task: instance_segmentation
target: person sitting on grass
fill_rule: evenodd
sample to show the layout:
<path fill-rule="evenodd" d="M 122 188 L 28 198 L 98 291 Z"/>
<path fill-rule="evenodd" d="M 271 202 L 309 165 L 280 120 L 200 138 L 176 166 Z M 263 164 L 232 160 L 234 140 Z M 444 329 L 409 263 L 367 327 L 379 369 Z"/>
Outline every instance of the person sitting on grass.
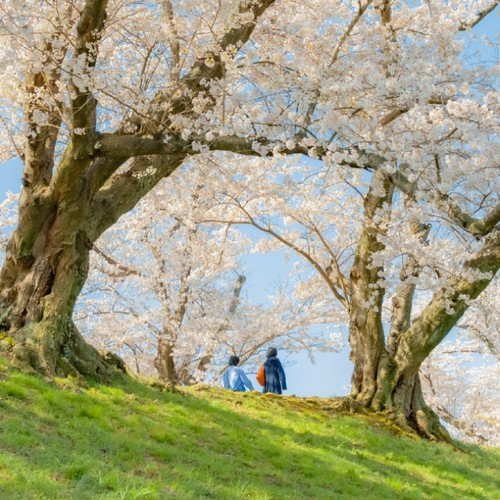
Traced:
<path fill-rule="evenodd" d="M 223 382 L 224 388 L 234 390 L 232 391 L 246 392 L 245 386 L 250 390 L 254 390 L 253 386 L 251 382 L 246 375 L 243 369 L 238 366 L 240 360 L 238 356 L 233 355 L 229 357 L 228 362 L 229 366 L 223 375 Z"/>

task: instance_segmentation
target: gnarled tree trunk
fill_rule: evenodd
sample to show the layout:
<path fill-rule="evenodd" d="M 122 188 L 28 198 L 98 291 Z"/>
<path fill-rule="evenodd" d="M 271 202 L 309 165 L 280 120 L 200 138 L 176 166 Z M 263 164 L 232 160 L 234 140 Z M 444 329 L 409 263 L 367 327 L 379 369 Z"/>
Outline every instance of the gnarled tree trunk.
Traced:
<path fill-rule="evenodd" d="M 93 242 L 106 225 L 105 217 L 97 211 L 93 217 L 89 215 L 91 210 L 90 193 L 85 179 L 76 179 L 58 192 L 52 191 L 28 178 L 31 164 L 27 163 L 23 191 L 20 201 L 18 229 L 12 234 L 7 248 L 5 262 L 0 274 L 0 327 L 16 340 L 12 352 L 15 363 L 30 366 L 46 374 L 79 373 L 85 375 L 104 375 L 110 372 L 112 363 L 85 342 L 72 321 L 72 315 L 75 302 L 86 280 L 88 271 L 89 252 Z M 74 160 L 61 162 L 60 171 L 74 166 Z M 93 236 L 88 229 L 89 223 L 95 228 Z M 103 227 L 98 227 L 97 218 L 103 223 Z"/>
<path fill-rule="evenodd" d="M 29 182 L 24 187 L 20 202 L 18 227 L 9 240 L 4 264 L 0 274 L 0 328 L 14 338 L 15 344 L 12 351 L 14 361 L 50 375 L 72 373 L 99 376 L 108 374 L 117 363 L 116 357 L 101 355 L 83 339 L 72 321 L 73 308 L 87 277 L 90 248 L 102 232 L 113 224 L 121 214 L 133 207 L 135 203 L 161 179 L 172 171 L 182 162 L 183 157 L 166 157 L 136 160 L 131 168 L 142 172 L 144 164 L 155 165 L 155 175 L 145 180 L 129 174 L 115 177 L 106 194 L 92 192 L 88 175 L 67 181 L 59 193 L 45 188 L 32 188 Z M 75 167 L 73 159 L 65 163 L 59 165 L 60 172 Z M 93 164 L 102 165 L 102 161 L 89 159 L 89 167 L 93 173 Z M 50 192 L 50 196 L 39 196 L 38 192 Z"/>
<path fill-rule="evenodd" d="M 107 0 L 86 0 L 80 9 L 69 8 L 67 16 L 58 17 L 58 22 L 70 23 L 65 27 L 54 22 L 54 32 L 48 32 L 45 45 L 33 49 L 40 58 L 25 74 L 24 119 L 27 129 L 25 148 L 22 157 L 24 164 L 23 187 L 20 200 L 18 225 L 9 242 L 0 276 L 0 329 L 15 340 L 12 354 L 15 361 L 50 375 L 76 372 L 85 375 L 101 375 L 109 372 L 114 362 L 99 353 L 84 341 L 71 320 L 74 304 L 87 276 L 89 250 L 101 234 L 129 210 L 163 178 L 169 176 L 193 151 L 192 140 L 182 140 L 170 127 L 172 115 L 208 112 L 213 105 L 209 82 L 224 75 L 224 69 L 220 55 L 214 55 L 214 64 L 197 66 L 176 82 L 179 92 L 162 91 L 152 100 L 150 116 L 141 116 L 138 123 L 130 123 L 132 130 L 124 133 L 125 126 L 115 132 L 99 133 L 97 125 L 99 113 L 93 74 L 98 71 L 97 62 L 108 5 Z M 237 21 L 230 25 L 215 44 L 221 51 L 247 43 L 255 28 L 257 20 L 275 0 L 260 0 L 237 5 Z M 211 98 L 203 111 L 193 112 L 199 95 Z M 219 148 L 239 152 L 238 147 L 225 141 Z M 63 140 L 66 144 L 60 157 L 55 144 L 61 147 Z M 62 67 L 70 74 L 61 79 Z M 110 126 L 105 118 L 102 127 L 106 129 Z M 72 16 L 78 18 L 73 26 Z"/>
<path fill-rule="evenodd" d="M 90 346 L 81 337 L 71 319 L 74 303 L 86 279 L 88 268 L 89 242 L 83 232 L 65 229 L 70 222 L 64 220 L 67 214 L 58 214 L 55 208 L 39 220 L 33 221 L 33 243 L 29 255 L 20 255 L 23 241 L 16 236 L 11 238 L 4 267 L 0 276 L 1 304 L 1 329 L 14 333 L 15 343 L 13 354 L 18 363 L 26 364 L 46 373 L 60 373 L 77 372 L 85 374 L 106 374 L 111 366 Z M 40 231 L 35 230 L 38 225 Z"/>
<path fill-rule="evenodd" d="M 500 233 L 492 228 L 484 228 L 486 236 L 483 248 L 471 259 L 463 264 L 464 277 L 451 277 L 446 288 L 437 292 L 420 315 L 412 320 L 411 313 L 415 287 L 413 280 L 405 280 L 419 275 L 418 265 L 409 256 L 401 272 L 402 289 L 394 299 L 390 330 L 386 339 L 382 322 L 382 308 L 384 289 L 379 284 L 381 267 L 372 265 L 373 254 L 384 248 L 377 236 L 378 230 L 373 223 L 374 215 L 385 216 L 382 211 L 390 208 L 393 187 L 383 172 L 375 172 L 372 185 L 365 199 L 365 225 L 360 239 L 351 273 L 351 300 L 349 305 L 351 358 L 354 364 L 351 398 L 378 411 L 385 411 L 401 425 L 409 426 L 427 438 L 450 441 L 449 434 L 441 424 L 437 415 L 425 403 L 419 379 L 419 368 L 428 355 L 446 336 L 468 308 L 469 300 L 475 299 L 494 277 L 500 266 Z M 424 242 L 430 228 L 416 222 L 412 228 L 415 234 Z"/>

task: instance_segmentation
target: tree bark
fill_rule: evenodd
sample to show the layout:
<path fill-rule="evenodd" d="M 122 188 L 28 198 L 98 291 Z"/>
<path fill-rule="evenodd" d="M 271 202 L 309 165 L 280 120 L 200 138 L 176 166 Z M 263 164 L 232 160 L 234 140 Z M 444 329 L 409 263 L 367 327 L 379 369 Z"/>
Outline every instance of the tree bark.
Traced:
<path fill-rule="evenodd" d="M 174 356 L 174 346 L 165 335 L 159 337 L 157 345 L 157 354 L 154 360 L 154 366 L 157 371 L 159 379 L 169 385 L 175 385 L 178 381 L 177 371 L 176 370 Z"/>
<path fill-rule="evenodd" d="M 440 343 L 462 316 L 469 306 L 470 300 L 475 299 L 494 277 L 500 266 L 500 232 L 491 228 L 491 233 L 484 238 L 483 248 L 472 258 L 463 264 L 462 272 L 450 277 L 447 286 L 436 293 L 420 315 L 412 320 L 411 309 L 415 288 L 411 279 L 405 284 L 406 278 L 417 277 L 419 270 L 416 263 L 410 255 L 401 273 L 402 287 L 393 302 L 394 307 L 390 330 L 386 341 L 382 321 L 382 308 L 385 290 L 379 283 L 382 265 L 374 265 L 373 255 L 384 248 L 378 237 L 382 225 L 373 223 L 374 216 L 384 217 L 390 209 L 393 189 L 387 175 L 377 171 L 365 199 L 365 222 L 351 271 L 351 298 L 349 306 L 350 325 L 349 339 L 354 367 L 352 382 L 351 398 L 377 411 L 385 411 L 402 426 L 408 426 L 427 438 L 451 442 L 448 432 L 441 424 L 436 413 L 425 404 L 419 378 L 419 368 L 431 351 Z M 427 236 L 429 228 L 416 222 L 412 230 L 423 242 Z"/>
<path fill-rule="evenodd" d="M 84 233 L 80 231 L 63 231 L 60 239 L 53 234 L 60 230 L 61 222 L 57 213 L 53 214 L 40 222 L 41 229 L 34 239 L 33 250 L 29 258 L 19 257 L 20 242 L 15 236 L 11 238 L 5 264 L 0 277 L 0 328 L 12 335 L 15 340 L 15 344 L 12 350 L 13 361 L 20 366 L 28 366 L 48 375 L 58 375 L 75 374 L 105 376 L 110 374 L 115 363 L 111 362 L 84 341 L 71 319 L 75 302 L 87 276 L 89 252 L 89 242 Z"/>
<path fill-rule="evenodd" d="M 365 225 L 357 249 L 351 272 L 351 300 L 348 308 L 350 320 L 349 335 L 349 341 L 351 349 L 350 357 L 354 364 L 354 369 L 352 379 L 352 397 L 367 406 L 370 404 L 376 391 L 376 379 L 379 366 L 385 365 L 388 356 L 384 346 L 384 335 L 381 315 L 384 291 L 377 283 L 380 279 L 379 274 L 381 267 L 372 265 L 372 257 L 374 253 L 383 249 L 383 245 L 377 240 L 377 228 L 373 222 L 374 218 L 380 211 L 390 207 L 393 191 L 392 185 L 382 173 L 376 172 L 371 187 L 365 198 Z"/>

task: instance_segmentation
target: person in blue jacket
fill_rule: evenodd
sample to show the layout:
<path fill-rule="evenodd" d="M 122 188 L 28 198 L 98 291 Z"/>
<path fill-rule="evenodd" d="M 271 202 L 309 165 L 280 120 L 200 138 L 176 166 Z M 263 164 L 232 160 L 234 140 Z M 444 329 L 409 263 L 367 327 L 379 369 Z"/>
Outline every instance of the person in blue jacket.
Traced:
<path fill-rule="evenodd" d="M 277 394 L 282 394 L 282 390 L 287 390 L 287 387 L 285 373 L 282 365 L 280 361 L 277 357 L 277 348 L 269 348 L 267 352 L 267 359 L 264 364 L 265 374 L 265 383 L 262 393 L 271 392 Z"/>
<path fill-rule="evenodd" d="M 224 388 L 230 389 L 234 391 L 244 392 L 246 391 L 245 386 L 250 390 L 254 390 L 253 386 L 251 382 L 246 375 L 243 369 L 238 366 L 240 360 L 238 356 L 232 355 L 229 359 L 228 363 L 229 365 L 228 369 L 224 372 L 223 377 L 223 382 Z"/>

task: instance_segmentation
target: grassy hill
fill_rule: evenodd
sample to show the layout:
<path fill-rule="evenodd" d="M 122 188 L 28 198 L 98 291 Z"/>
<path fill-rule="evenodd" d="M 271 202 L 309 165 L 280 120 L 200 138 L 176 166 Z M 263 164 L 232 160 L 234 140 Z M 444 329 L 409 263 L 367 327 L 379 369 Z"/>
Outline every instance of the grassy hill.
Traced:
<path fill-rule="evenodd" d="M 0 499 L 188 499 L 201 498 L 230 499 L 324 499 L 351 498 L 382 499 L 455 498 L 500 498 L 500 451 L 467 446 L 467 453 L 452 448 L 393 434 L 380 424 L 375 416 L 356 417 L 332 410 L 335 400 L 307 399 L 250 393 L 240 394 L 214 388 L 196 387 L 173 394 L 133 381 L 118 381 L 112 385 L 80 384 L 68 379 L 49 381 L 11 369 L 0 358 Z"/>

